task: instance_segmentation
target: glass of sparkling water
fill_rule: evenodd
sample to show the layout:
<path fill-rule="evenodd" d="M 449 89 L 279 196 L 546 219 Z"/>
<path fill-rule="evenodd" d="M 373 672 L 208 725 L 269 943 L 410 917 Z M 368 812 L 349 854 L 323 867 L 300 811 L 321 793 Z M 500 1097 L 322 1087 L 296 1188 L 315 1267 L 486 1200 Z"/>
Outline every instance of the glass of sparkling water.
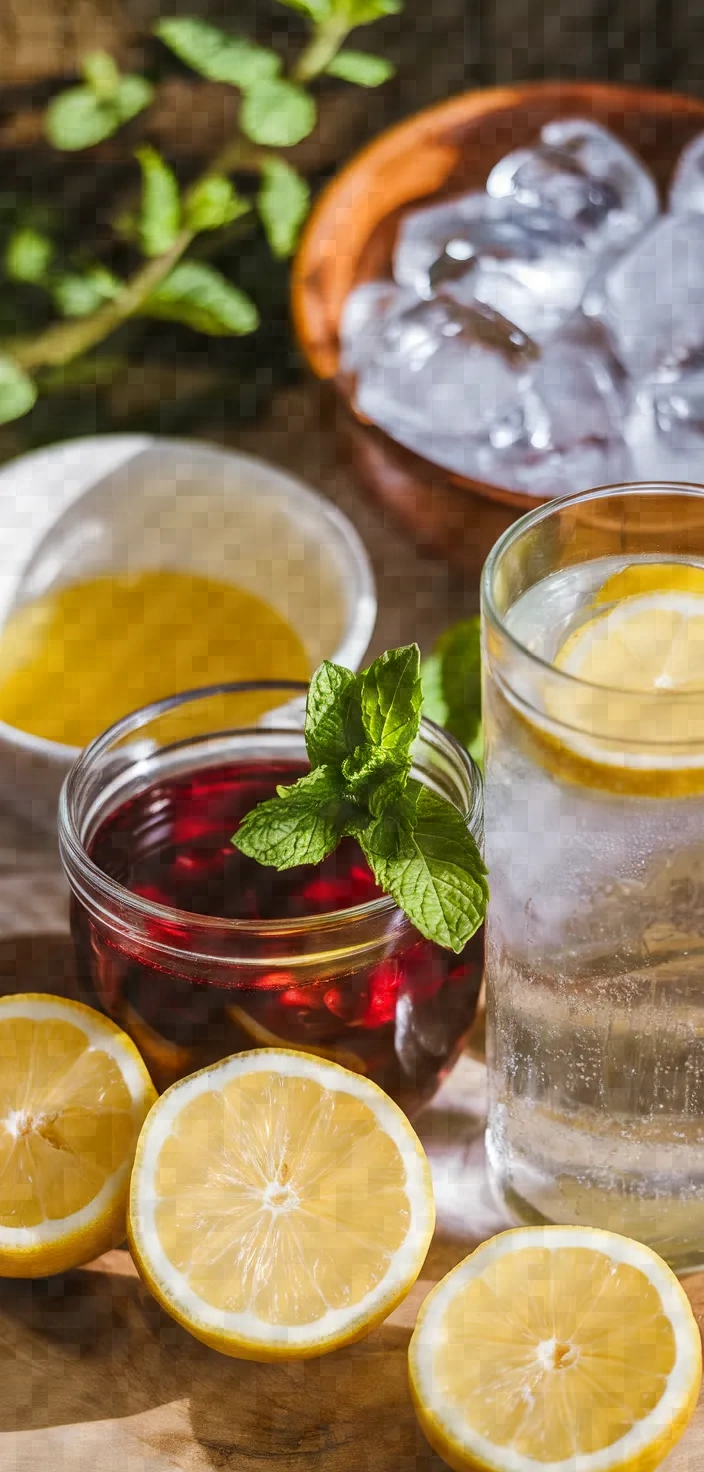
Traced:
<path fill-rule="evenodd" d="M 485 676 L 486 846 L 491 882 L 486 961 L 490 1103 L 487 1141 L 492 1183 L 512 1217 L 520 1223 L 573 1223 L 614 1229 L 649 1243 L 680 1270 L 704 1262 L 704 488 L 650 484 L 608 488 L 553 502 L 524 517 L 499 540 L 484 569 L 482 597 Z"/>

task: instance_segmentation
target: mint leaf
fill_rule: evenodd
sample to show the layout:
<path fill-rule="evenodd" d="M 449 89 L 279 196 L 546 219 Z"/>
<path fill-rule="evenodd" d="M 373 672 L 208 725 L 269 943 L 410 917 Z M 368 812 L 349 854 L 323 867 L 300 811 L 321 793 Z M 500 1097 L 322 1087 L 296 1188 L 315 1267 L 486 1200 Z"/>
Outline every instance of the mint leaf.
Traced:
<path fill-rule="evenodd" d="M 9 357 L 0 354 L 0 426 L 21 417 L 31 410 L 37 398 L 37 390 L 35 385 L 25 372 Z"/>
<path fill-rule="evenodd" d="M 333 0 L 335 13 L 341 13 L 348 19 L 350 28 L 370 23 L 384 16 L 399 13 L 402 9 L 403 0 Z"/>
<path fill-rule="evenodd" d="M 263 802 L 246 814 L 231 842 L 241 851 L 262 863 L 280 870 L 300 864 L 316 864 L 322 862 L 335 848 L 344 831 L 349 809 L 341 792 L 339 780 L 333 770 L 321 765 L 291 786 L 278 788 L 278 797 Z"/>
<path fill-rule="evenodd" d="M 280 0 L 286 6 L 306 15 L 318 25 L 335 18 L 347 23 L 347 30 L 371 22 L 385 15 L 398 13 L 402 8 L 402 0 Z"/>
<path fill-rule="evenodd" d="M 14 231 L 7 244 L 4 262 L 6 273 L 12 280 L 35 284 L 41 283 L 45 278 L 54 254 L 54 245 L 47 235 L 27 225 Z"/>
<path fill-rule="evenodd" d="M 185 221 L 188 229 L 197 232 L 218 229 L 250 211 L 251 206 L 248 201 L 239 196 L 229 179 L 220 175 L 211 175 L 199 182 L 191 189 L 187 197 L 185 209 Z"/>
<path fill-rule="evenodd" d="M 81 69 L 85 82 L 98 100 L 109 100 L 116 96 L 120 88 L 121 76 L 118 68 L 112 57 L 106 51 L 97 51 L 86 54 L 82 59 Z"/>
<path fill-rule="evenodd" d="M 51 294 L 56 305 L 64 317 L 80 317 L 89 315 L 107 302 L 114 299 L 123 288 L 123 283 L 103 266 L 96 266 L 81 273 L 65 273 L 51 282 Z"/>
<path fill-rule="evenodd" d="M 442 724 L 470 753 L 477 761 L 481 761 L 483 746 L 481 716 L 481 646 L 479 617 L 475 617 L 458 623 L 445 632 L 436 643 L 433 655 L 423 665 L 424 714 Z"/>
<path fill-rule="evenodd" d="M 395 69 L 393 65 L 383 58 L 365 53 L 346 49 L 339 52 L 325 69 L 327 74 L 364 87 L 374 88 L 381 85 L 394 75 Z"/>
<path fill-rule="evenodd" d="M 391 895 L 423 936 L 458 954 L 483 922 L 488 894 L 485 866 L 464 818 L 450 803 L 414 780 L 409 783 L 409 795 L 415 798 L 414 826 L 401 835 L 396 846 L 383 843 L 377 826 L 359 835 L 360 844 L 380 887 Z"/>
<path fill-rule="evenodd" d="M 405 757 L 418 733 L 420 723 L 422 702 L 422 689 L 420 677 L 420 654 L 417 644 L 389 651 L 378 658 L 362 676 L 362 718 L 367 736 L 374 744 L 390 749 Z"/>
<path fill-rule="evenodd" d="M 445 726 L 448 713 L 443 691 L 442 678 L 442 665 L 439 655 L 434 652 L 422 661 L 421 670 L 421 677 L 423 693 L 423 703 L 422 712 L 423 716 L 441 726 Z"/>
<path fill-rule="evenodd" d="M 256 143 L 270 147 L 285 147 L 294 145 L 311 133 L 316 121 L 316 106 L 311 96 L 300 86 L 284 80 L 271 79 L 255 83 L 245 94 L 240 111 L 240 125 L 246 136 Z"/>
<path fill-rule="evenodd" d="M 297 244 L 300 228 L 308 212 L 310 201 L 310 189 L 306 181 L 283 159 L 272 158 L 264 162 L 262 169 L 262 181 L 257 200 L 257 206 L 273 255 L 283 259 L 292 254 Z"/>
<path fill-rule="evenodd" d="M 139 221 L 139 238 L 143 253 L 150 258 L 165 254 L 174 243 L 178 235 L 181 223 L 181 206 L 178 182 L 174 173 L 154 147 L 146 145 L 135 151 L 142 173 L 142 192 Z"/>
<path fill-rule="evenodd" d="M 50 103 L 45 120 L 45 131 L 49 142 L 63 151 L 76 151 L 93 146 L 110 137 L 148 105 L 153 95 L 153 89 L 146 79 L 136 76 L 125 76 L 120 78 L 118 90 L 108 98 L 98 98 L 90 86 L 81 86 L 72 88 L 61 94 Z"/>
<path fill-rule="evenodd" d="M 214 268 L 202 262 L 184 261 L 176 267 L 142 307 L 141 315 L 179 322 L 207 335 L 220 336 L 238 336 L 254 331 L 260 322 L 255 304 L 240 290 L 231 284 Z"/>
<path fill-rule="evenodd" d="M 275 52 L 244 38 L 236 37 L 205 21 L 195 18 L 168 18 L 160 21 L 155 27 L 155 34 L 184 62 L 209 80 L 226 83 L 245 89 L 263 80 L 277 76 L 281 69 L 281 60 Z"/>
<path fill-rule="evenodd" d="M 305 737 L 308 756 L 313 768 L 325 763 L 339 765 L 366 739 L 361 714 L 361 693 L 360 678 L 345 668 L 325 660 L 315 672 L 311 680 L 306 703 Z"/>
<path fill-rule="evenodd" d="M 341 770 L 346 792 L 373 817 L 385 816 L 390 809 L 397 809 L 402 800 L 410 769 L 410 759 L 399 759 L 398 753 L 367 743 L 357 747 L 354 753 L 343 762 Z"/>

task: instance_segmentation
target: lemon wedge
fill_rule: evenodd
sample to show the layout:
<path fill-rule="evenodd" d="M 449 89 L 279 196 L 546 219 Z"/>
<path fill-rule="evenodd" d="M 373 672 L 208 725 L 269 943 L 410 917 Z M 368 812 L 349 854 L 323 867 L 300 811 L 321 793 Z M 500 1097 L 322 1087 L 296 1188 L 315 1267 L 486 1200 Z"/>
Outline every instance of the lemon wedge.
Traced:
<path fill-rule="evenodd" d="M 144 1064 L 132 1041 L 112 1022 L 82 1004 L 46 995 L 26 994 L 0 999 L 0 1276 L 33 1277 L 60 1272 L 89 1260 L 125 1239 L 129 1176 L 139 1131 L 156 1094 Z"/>
<path fill-rule="evenodd" d="M 568 636 L 554 659 L 555 670 L 574 678 L 569 681 L 547 680 L 545 714 L 562 728 L 547 731 L 550 764 L 561 775 L 594 787 L 652 796 L 678 796 L 704 790 L 704 568 L 689 563 L 631 563 L 607 580 L 590 603 L 585 620 Z"/>
<path fill-rule="evenodd" d="M 701 1340 L 687 1296 L 669 1268 L 651 1250 L 624 1237 L 588 1228 L 548 1227 L 508 1231 L 484 1244 L 437 1285 L 422 1307 L 409 1350 L 410 1382 L 418 1419 L 431 1445 L 455 1469 L 489 1472 L 653 1472 L 685 1430 L 695 1408 L 701 1380 Z"/>
<path fill-rule="evenodd" d="M 416 1134 L 399 1108 L 374 1083 L 331 1062 L 288 1050 L 260 1049 L 238 1055 L 176 1083 L 157 1101 L 140 1136 L 132 1179 L 129 1213 L 130 1244 L 139 1271 L 161 1305 L 196 1337 L 227 1355 L 260 1360 L 319 1355 L 363 1336 L 405 1296 L 420 1272 L 434 1228 L 434 1207 L 429 1165 Z"/>

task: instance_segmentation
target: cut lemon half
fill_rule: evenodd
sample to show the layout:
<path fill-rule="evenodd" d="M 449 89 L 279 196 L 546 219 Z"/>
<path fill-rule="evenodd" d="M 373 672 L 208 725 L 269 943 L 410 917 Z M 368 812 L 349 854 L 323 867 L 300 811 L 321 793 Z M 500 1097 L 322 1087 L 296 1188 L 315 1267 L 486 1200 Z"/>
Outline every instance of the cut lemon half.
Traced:
<path fill-rule="evenodd" d="M 689 1301 L 671 1270 L 649 1249 L 629 1239 L 591 1228 L 548 1227 L 511 1230 L 484 1244 L 437 1285 L 423 1305 L 409 1350 L 411 1390 L 420 1424 L 432 1446 L 455 1469 L 489 1472 L 653 1472 L 682 1434 L 694 1412 L 701 1380 L 701 1339 Z"/>
<path fill-rule="evenodd" d="M 156 1094 L 144 1064 L 132 1041 L 113 1023 L 85 1005 L 51 996 L 29 994 L 0 998 L 0 1276 L 35 1277 L 63 1271 L 94 1258 L 125 1238 L 129 1176 L 139 1132 Z"/>
<path fill-rule="evenodd" d="M 561 773 L 592 786 L 653 796 L 676 796 L 704 790 L 704 568 L 684 563 L 635 562 L 610 577 L 593 598 L 583 622 L 569 635 L 553 660 L 555 669 L 572 679 L 546 682 L 546 715 L 563 729 L 547 731 L 551 752 L 557 751 Z"/>
<path fill-rule="evenodd" d="M 140 1273 L 162 1306 L 195 1336 L 225 1354 L 259 1360 L 320 1355 L 364 1335 L 406 1295 L 422 1268 L 434 1227 L 434 1203 L 428 1162 L 418 1139 L 401 1110 L 373 1083 L 334 1064 L 294 1051 L 269 1049 L 243 1053 L 173 1084 L 152 1110 L 139 1140 L 131 1186 L 129 1216 L 130 1244 Z"/>

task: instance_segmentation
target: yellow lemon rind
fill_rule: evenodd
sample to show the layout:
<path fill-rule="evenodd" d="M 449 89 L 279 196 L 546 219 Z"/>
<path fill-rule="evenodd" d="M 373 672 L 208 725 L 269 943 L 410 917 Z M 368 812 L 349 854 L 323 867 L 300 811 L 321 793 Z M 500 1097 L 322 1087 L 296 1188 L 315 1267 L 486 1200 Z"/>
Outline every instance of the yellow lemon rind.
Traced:
<path fill-rule="evenodd" d="M 527 752 L 552 776 L 562 782 L 611 795 L 668 799 L 704 795 L 704 764 L 693 766 L 630 766 L 625 755 L 622 762 L 599 760 L 594 741 L 595 756 L 587 756 L 570 746 L 567 739 L 552 734 L 522 712 L 514 708 L 514 713 L 523 730 L 523 738 Z M 582 736 L 580 743 L 584 748 L 589 739 Z"/>
<path fill-rule="evenodd" d="M 542 1466 L 546 1472 L 562 1471 L 563 1463 L 548 1462 L 540 1463 L 531 1458 L 508 1462 L 506 1448 L 496 1447 L 487 1455 L 454 1437 L 438 1412 L 429 1405 L 419 1361 L 420 1346 L 434 1306 L 442 1297 L 449 1300 L 448 1287 L 453 1281 L 465 1279 L 469 1262 L 477 1265 L 477 1276 L 483 1263 L 497 1243 L 505 1243 L 507 1248 L 544 1247 L 558 1235 L 573 1243 L 608 1252 L 610 1244 L 626 1243 L 633 1255 L 625 1259 L 634 1266 L 651 1264 L 659 1278 L 676 1291 L 683 1327 L 677 1346 L 679 1353 L 685 1336 L 693 1370 L 666 1426 L 645 1446 L 633 1453 L 626 1449 L 618 1451 L 627 1437 L 598 1453 L 581 1456 L 578 1460 L 587 1472 L 654 1472 L 683 1435 L 692 1418 L 698 1402 L 702 1376 L 702 1346 L 700 1332 L 689 1301 L 681 1285 L 664 1262 L 649 1247 L 600 1229 L 546 1226 L 510 1229 L 484 1242 L 440 1281 L 422 1303 L 408 1350 L 409 1388 L 417 1420 L 431 1447 L 456 1472 L 509 1472 L 538 1472 Z"/>
<path fill-rule="evenodd" d="M 82 1220 L 72 1228 L 70 1218 L 65 1219 L 67 1228 L 49 1239 L 41 1240 L 42 1228 L 2 1229 L 0 1238 L 0 1277 L 26 1279 L 52 1276 L 80 1266 L 123 1242 L 126 1238 L 128 1197 L 131 1162 L 129 1157 L 108 1181 L 96 1201 L 104 1200 L 91 1216 L 91 1202 L 75 1215 Z M 28 1011 L 40 1009 L 46 1017 L 51 1013 L 61 1020 L 71 1022 L 97 1039 L 119 1043 L 120 1053 L 129 1060 L 142 1087 L 141 1108 L 145 1117 L 158 1096 L 144 1062 L 131 1039 L 110 1019 L 83 1003 L 51 994 L 33 993 L 19 993 L 0 998 L 0 1021 L 9 1015 L 26 1016 Z M 17 1245 L 1 1238 L 14 1230 L 18 1233 Z"/>
<path fill-rule="evenodd" d="M 128 1243 L 140 1277 L 164 1310 L 195 1338 L 226 1356 L 265 1363 L 318 1357 L 366 1337 L 371 1330 L 386 1319 L 405 1298 L 422 1271 L 435 1227 L 435 1210 L 430 1167 L 418 1137 L 401 1109 L 373 1082 L 337 1064 L 299 1050 L 260 1048 L 222 1060 L 172 1084 L 160 1097 L 144 1125 L 138 1141 L 131 1181 L 128 1209 Z M 280 1338 L 258 1338 L 207 1325 L 188 1312 L 154 1269 L 140 1219 L 140 1201 L 149 1136 L 170 1100 L 179 1092 L 189 1093 L 195 1081 L 211 1077 L 217 1088 L 217 1075 L 228 1069 L 245 1072 L 257 1058 L 270 1062 L 273 1071 L 281 1059 L 299 1060 L 310 1070 L 339 1080 L 340 1087 L 353 1080 L 353 1093 L 369 1102 L 374 1099 L 395 1117 L 400 1133 L 415 1159 L 424 1197 L 424 1211 L 416 1229 L 416 1239 L 412 1262 L 403 1278 L 385 1292 L 381 1283 L 372 1311 L 352 1317 L 346 1330 L 316 1338 L 313 1330 L 308 1341 L 290 1340 L 283 1329 Z"/>

